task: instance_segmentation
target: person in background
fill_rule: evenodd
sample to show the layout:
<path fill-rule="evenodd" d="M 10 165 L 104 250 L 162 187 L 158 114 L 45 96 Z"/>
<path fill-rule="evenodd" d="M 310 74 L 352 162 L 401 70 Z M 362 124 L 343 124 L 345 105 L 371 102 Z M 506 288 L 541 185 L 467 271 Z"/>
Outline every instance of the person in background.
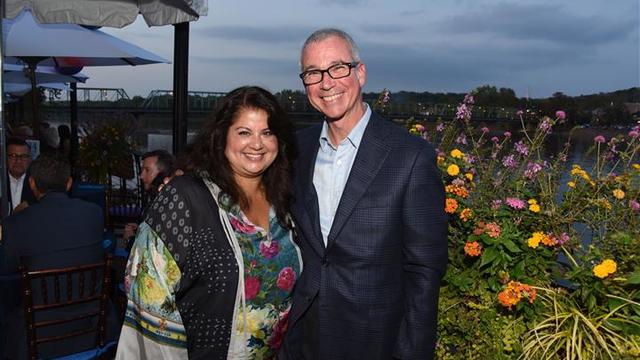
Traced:
<path fill-rule="evenodd" d="M 371 111 L 362 98 L 362 89 L 366 82 L 366 67 L 352 38 L 342 30 L 322 29 L 315 32 L 306 40 L 301 52 L 301 78 L 310 103 L 326 117 L 324 123 L 299 131 L 297 138 L 301 152 L 294 168 L 295 201 L 292 210 L 297 227 L 305 268 L 296 285 L 290 319 L 290 328 L 281 357 L 285 359 L 433 359 L 436 339 L 439 287 L 447 261 L 447 220 L 444 210 L 444 188 L 436 162 L 435 150 L 429 143 Z"/>
<path fill-rule="evenodd" d="M 63 124 L 58 126 L 57 131 L 58 131 L 59 141 L 58 151 L 64 155 L 64 156 L 69 157 L 70 155 L 70 151 L 71 143 L 70 145 L 71 138 L 71 134 L 70 127 L 67 125 Z"/>
<path fill-rule="evenodd" d="M 140 173 L 140 178 L 144 189 L 143 204 L 148 205 L 157 195 L 159 190 L 165 179 L 171 178 L 176 170 L 176 160 L 174 156 L 165 150 L 156 150 L 145 153 L 141 156 L 142 161 Z M 135 223 L 127 223 L 124 228 L 123 239 L 130 239 L 135 235 L 138 225 Z"/>
<path fill-rule="evenodd" d="M 104 256 L 102 244 L 103 236 L 103 210 L 95 204 L 78 199 L 70 198 L 67 193 L 71 187 L 70 165 L 66 159 L 57 154 L 42 154 L 32 163 L 27 185 L 39 201 L 20 212 L 13 213 L 4 220 L 2 228 L 5 257 L 3 269 L 8 273 L 16 273 L 19 265 L 23 264 L 30 270 L 36 270 L 75 266 L 102 261 Z M 5 357 L 9 359 L 26 359 L 27 350 L 24 313 L 19 283 L 2 292 L 3 300 L 8 303 L 7 321 L 8 337 Z M 72 341 L 39 346 L 40 355 L 45 358 L 68 354 L 70 349 L 89 349 L 94 343 L 94 337 L 81 337 Z M 111 312 L 110 325 L 115 328 L 117 321 Z M 110 332 L 110 339 L 115 336 L 114 332 Z"/>
<path fill-rule="evenodd" d="M 293 139 L 293 126 L 273 95 L 260 87 L 241 87 L 230 92 L 222 99 L 211 119 L 206 122 L 190 153 L 190 168 L 164 186 L 149 208 L 136 236 L 126 269 L 125 285 L 128 297 L 128 305 L 115 359 L 267 359 L 275 357 L 286 330 L 293 286 L 302 269 L 299 251 L 293 240 L 293 224 L 289 215 L 289 205 L 292 198 L 291 169 L 296 151 Z"/>
<path fill-rule="evenodd" d="M 8 179 L 8 189 L 7 193 L 9 197 L 10 209 L 10 213 L 22 210 L 37 201 L 36 198 L 28 184 L 28 171 L 31 161 L 31 153 L 30 148 L 24 140 L 16 137 L 7 139 L 7 157 Z"/>

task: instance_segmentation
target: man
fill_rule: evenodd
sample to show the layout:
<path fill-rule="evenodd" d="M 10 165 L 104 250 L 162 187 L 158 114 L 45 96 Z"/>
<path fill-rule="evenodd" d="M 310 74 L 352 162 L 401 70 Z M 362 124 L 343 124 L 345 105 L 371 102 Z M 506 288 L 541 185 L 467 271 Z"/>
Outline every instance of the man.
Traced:
<path fill-rule="evenodd" d="M 8 189 L 10 208 L 10 213 L 19 211 L 36 202 L 36 199 L 27 183 L 28 176 L 27 171 L 31 162 L 31 153 L 28 144 L 22 139 L 14 137 L 7 139 L 7 164 L 9 176 L 9 189 Z"/>
<path fill-rule="evenodd" d="M 43 154 L 31 163 L 28 185 L 39 202 L 32 205 L 20 212 L 12 214 L 3 221 L 3 241 L 6 253 L 6 271 L 15 273 L 21 262 L 31 270 L 74 266 L 102 261 L 104 255 L 102 246 L 103 232 L 103 218 L 102 209 L 97 205 L 78 199 L 72 199 L 66 193 L 71 187 L 70 166 L 67 160 L 55 154 Z M 7 319 L 8 328 L 13 330 L 8 335 L 7 357 L 13 359 L 26 358 L 26 338 L 21 297 L 19 293 L 19 285 L 16 284 L 3 294 L 10 303 Z M 69 351 L 69 344 L 65 349 L 44 348 L 43 357 L 56 355 L 56 350 Z"/>
<path fill-rule="evenodd" d="M 142 182 L 145 193 L 144 199 L 144 203 L 148 204 L 154 199 L 158 192 L 160 187 L 163 183 L 164 179 L 173 176 L 176 169 L 176 161 L 173 155 L 164 150 L 155 150 L 143 154 L 140 174 L 140 178 Z M 134 236 L 137 229 L 137 224 L 133 223 L 126 223 L 124 229 L 123 238 L 128 239 Z"/>
<path fill-rule="evenodd" d="M 375 114 L 362 100 L 362 89 L 366 81 L 366 68 L 351 37 L 342 31 L 334 29 L 321 29 L 311 35 L 304 44 L 301 54 L 301 77 L 311 104 L 326 116 L 323 125 L 306 129 L 298 133 L 299 156 L 295 169 L 295 202 L 292 207 L 305 268 L 296 285 L 293 306 L 289 316 L 289 332 L 280 356 L 289 359 L 432 359 L 434 355 L 439 287 L 447 261 L 446 223 L 443 186 L 436 166 L 434 149 L 430 144 Z"/>

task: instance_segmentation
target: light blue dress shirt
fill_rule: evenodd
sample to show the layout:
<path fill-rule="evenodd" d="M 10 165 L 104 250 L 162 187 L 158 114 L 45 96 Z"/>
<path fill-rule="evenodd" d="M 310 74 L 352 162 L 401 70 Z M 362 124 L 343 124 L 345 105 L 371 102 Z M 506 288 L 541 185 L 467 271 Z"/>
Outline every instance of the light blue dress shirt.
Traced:
<path fill-rule="evenodd" d="M 324 122 L 319 141 L 319 149 L 315 164 L 313 182 L 318 197 L 320 225 L 324 243 L 326 248 L 329 233 L 345 186 L 363 136 L 366 127 L 369 121 L 371 113 L 369 106 L 365 103 L 366 109 L 365 113 L 345 139 L 336 147 L 329 141 L 328 124 Z"/>

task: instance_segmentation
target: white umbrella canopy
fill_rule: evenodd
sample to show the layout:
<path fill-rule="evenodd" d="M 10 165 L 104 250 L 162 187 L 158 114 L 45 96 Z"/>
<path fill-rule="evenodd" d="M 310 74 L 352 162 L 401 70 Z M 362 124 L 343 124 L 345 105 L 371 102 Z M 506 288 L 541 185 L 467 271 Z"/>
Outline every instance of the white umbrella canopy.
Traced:
<path fill-rule="evenodd" d="M 93 30 L 74 24 L 41 24 L 35 21 L 30 11 L 23 11 L 13 19 L 3 19 L 2 29 L 3 33 L 4 55 L 22 58 L 42 58 L 39 64 L 61 67 L 131 65 L 141 65 L 157 63 L 168 63 L 167 60 L 135 45 L 98 30 Z"/>
<path fill-rule="evenodd" d="M 158 26 L 195 21 L 201 16 L 206 16 L 208 12 L 208 0 L 202 0 L 58 0 L 6 0 L 5 13 L 7 18 L 15 18 L 23 9 L 30 9 L 39 23 L 62 23 L 114 27 L 121 28 L 134 22 L 138 14 L 142 15 L 149 26 Z"/>
<path fill-rule="evenodd" d="M 4 93 L 10 95 L 14 97 L 19 97 L 24 95 L 31 90 L 31 85 L 24 83 L 16 83 L 6 82 L 3 89 Z M 59 83 L 55 82 L 51 83 L 45 83 L 40 83 L 36 86 L 39 88 L 51 89 L 67 91 L 71 91 L 70 86 L 65 83 Z"/>
<path fill-rule="evenodd" d="M 35 72 L 37 85 L 48 83 L 59 83 L 86 82 L 88 76 L 82 73 L 78 73 L 71 75 L 60 74 L 54 67 L 46 66 L 37 66 Z M 4 59 L 3 66 L 3 80 L 6 84 L 13 84 L 15 85 L 22 84 L 31 86 L 31 82 L 28 74 L 26 72 L 25 65 L 16 59 Z"/>

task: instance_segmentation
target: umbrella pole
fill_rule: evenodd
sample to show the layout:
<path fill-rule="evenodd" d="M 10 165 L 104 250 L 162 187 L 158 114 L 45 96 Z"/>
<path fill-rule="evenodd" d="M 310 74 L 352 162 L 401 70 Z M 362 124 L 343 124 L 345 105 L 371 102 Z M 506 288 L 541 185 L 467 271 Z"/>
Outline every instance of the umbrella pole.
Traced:
<path fill-rule="evenodd" d="M 70 106 L 70 130 L 71 134 L 70 141 L 70 152 L 69 157 L 73 175 L 75 180 L 77 181 L 77 170 L 76 166 L 79 152 L 78 125 L 77 91 L 77 83 L 73 82 L 70 85 L 71 90 L 69 94 Z"/>
<path fill-rule="evenodd" d="M 39 107 L 38 90 L 36 82 L 36 72 L 37 64 L 45 58 L 43 57 L 27 57 L 22 59 L 27 65 L 27 76 L 29 77 L 31 84 L 32 113 L 32 128 L 35 140 L 40 140 L 40 123 L 38 107 Z"/>
<path fill-rule="evenodd" d="M 174 51 L 173 96 L 173 151 L 174 155 L 178 155 L 181 151 L 185 149 L 187 141 L 187 125 L 188 103 L 188 65 L 189 43 L 189 22 L 174 24 Z"/>

